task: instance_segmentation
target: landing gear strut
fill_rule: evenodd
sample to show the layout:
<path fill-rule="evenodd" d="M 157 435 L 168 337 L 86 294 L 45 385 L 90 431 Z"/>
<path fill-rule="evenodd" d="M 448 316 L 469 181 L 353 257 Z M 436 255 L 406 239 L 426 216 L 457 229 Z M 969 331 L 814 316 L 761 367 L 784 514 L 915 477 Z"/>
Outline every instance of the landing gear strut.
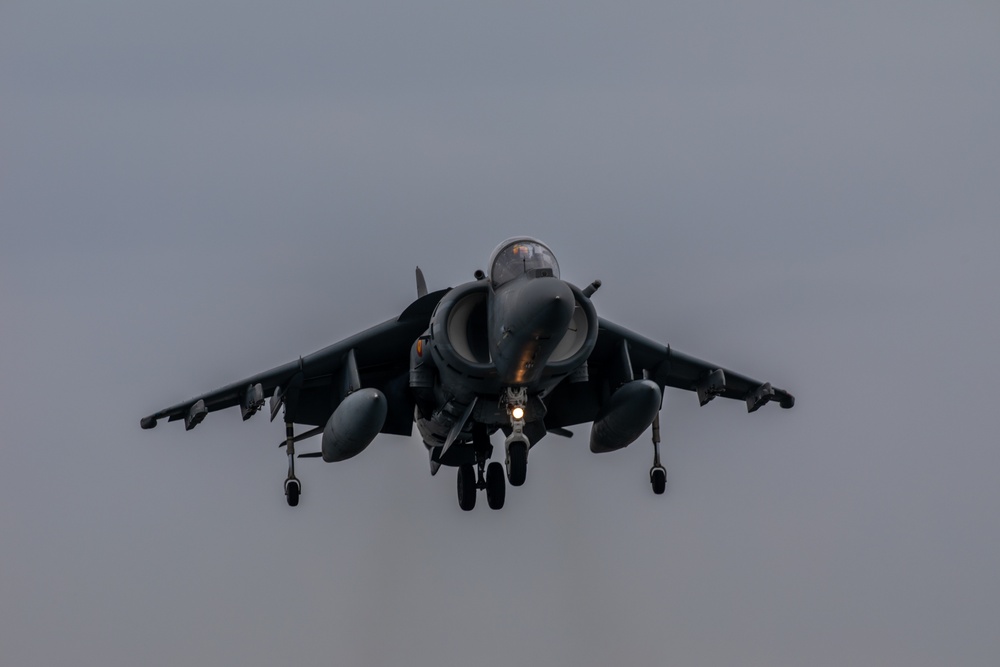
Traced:
<path fill-rule="evenodd" d="M 477 488 L 486 490 L 487 499 L 489 507 L 494 510 L 500 509 L 504 506 L 505 498 L 505 483 L 503 467 L 499 462 L 493 461 L 486 467 L 486 462 L 492 454 L 493 448 L 485 425 L 477 424 L 473 430 L 473 444 L 476 454 L 478 473 Z"/>
<path fill-rule="evenodd" d="M 660 435 L 659 412 L 657 412 L 652 423 L 652 438 L 654 449 L 654 461 L 653 466 L 650 470 L 650 480 L 654 493 L 661 496 L 665 492 L 666 478 L 666 470 L 661 464 L 659 447 L 660 439 Z"/>
<path fill-rule="evenodd" d="M 295 459 L 294 442 L 294 425 L 290 422 L 286 422 L 286 439 L 285 443 L 288 460 L 288 474 L 284 486 L 286 499 L 289 506 L 294 507 L 298 505 L 302 487 L 300 480 L 295 476 L 294 463 Z"/>

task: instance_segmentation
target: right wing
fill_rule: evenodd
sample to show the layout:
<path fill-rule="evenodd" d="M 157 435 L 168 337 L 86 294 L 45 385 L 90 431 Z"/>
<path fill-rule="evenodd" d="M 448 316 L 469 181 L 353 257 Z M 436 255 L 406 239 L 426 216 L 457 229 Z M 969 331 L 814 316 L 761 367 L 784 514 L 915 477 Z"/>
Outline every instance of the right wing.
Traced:
<path fill-rule="evenodd" d="M 410 346 L 426 330 L 433 309 L 448 290 L 440 290 L 418 298 L 400 316 L 336 343 L 314 353 L 156 412 L 140 420 L 141 428 L 148 429 L 155 427 L 158 420 L 183 421 L 189 430 L 198 424 L 208 413 L 240 405 L 245 420 L 258 410 L 266 397 L 272 397 L 272 420 L 279 406 L 284 403 L 287 421 L 321 426 L 329 416 L 340 399 L 340 386 L 346 365 L 351 364 L 363 386 L 377 387 L 386 395 L 389 410 L 383 432 L 409 435 L 412 424 L 412 404 L 406 391 Z"/>

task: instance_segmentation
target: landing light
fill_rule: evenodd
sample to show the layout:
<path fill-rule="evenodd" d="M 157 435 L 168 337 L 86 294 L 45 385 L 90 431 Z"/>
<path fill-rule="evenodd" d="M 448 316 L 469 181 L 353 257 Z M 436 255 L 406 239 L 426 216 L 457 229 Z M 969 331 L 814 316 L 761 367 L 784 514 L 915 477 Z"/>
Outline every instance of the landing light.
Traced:
<path fill-rule="evenodd" d="M 514 420 L 520 421 L 524 416 L 524 409 L 518 406 L 511 409 L 511 415 Z"/>

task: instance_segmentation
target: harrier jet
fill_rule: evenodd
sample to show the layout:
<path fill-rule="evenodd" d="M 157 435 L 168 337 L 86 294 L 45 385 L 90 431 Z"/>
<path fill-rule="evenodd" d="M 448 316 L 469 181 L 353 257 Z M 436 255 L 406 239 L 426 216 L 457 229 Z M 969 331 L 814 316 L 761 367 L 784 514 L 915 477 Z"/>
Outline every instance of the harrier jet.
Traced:
<path fill-rule="evenodd" d="M 651 426 L 654 451 L 650 480 L 654 493 L 663 494 L 667 479 L 659 454 L 659 413 L 665 386 L 693 391 L 703 406 L 718 396 L 745 401 L 749 413 L 774 400 L 783 408 L 792 408 L 795 398 L 787 391 L 671 349 L 598 317 L 591 298 L 601 285 L 599 280 L 582 289 L 561 279 L 557 260 L 547 246 L 532 238 L 513 238 L 496 247 L 490 259 L 488 275 L 476 270 L 474 282 L 429 293 L 421 270 L 416 269 L 417 297 L 399 316 L 304 357 L 144 417 L 139 423 L 144 430 L 154 428 L 159 420 L 182 421 L 189 431 L 211 412 L 239 405 L 244 421 L 259 411 L 268 397 L 271 421 L 283 413 L 288 470 L 284 490 L 289 506 L 297 506 L 303 486 L 295 474 L 295 444 L 310 437 L 321 436 L 321 451 L 298 455 L 336 463 L 358 455 L 381 433 L 411 436 L 414 422 L 427 450 L 432 476 L 443 466 L 456 467 L 459 504 L 464 511 L 475 507 L 477 492 L 484 489 L 491 509 L 504 506 L 507 482 L 516 487 L 525 483 L 530 449 L 548 434 L 571 436 L 568 426 L 591 422 L 590 451 L 600 454 L 626 448 Z M 493 459 L 495 432 L 503 433 L 503 463 Z M 296 424 L 309 429 L 296 433 Z"/>

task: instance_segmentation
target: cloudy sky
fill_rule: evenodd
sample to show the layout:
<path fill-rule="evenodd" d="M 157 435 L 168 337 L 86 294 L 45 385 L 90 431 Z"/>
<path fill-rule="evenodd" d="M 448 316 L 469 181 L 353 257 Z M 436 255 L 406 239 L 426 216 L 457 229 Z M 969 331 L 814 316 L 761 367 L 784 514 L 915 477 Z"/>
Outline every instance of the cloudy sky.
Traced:
<path fill-rule="evenodd" d="M 0 6 L 0 663 L 11 665 L 481 664 L 874 665 L 994 665 L 1000 650 L 1000 448 L 996 405 L 1000 223 L 1000 9 L 992 2 L 508 2 L 497 8 L 462 2 L 13 2 Z M 413 266 L 421 265 L 432 289 L 469 281 L 498 242 L 519 233 L 550 243 L 572 283 L 605 282 L 595 301 L 600 314 L 660 341 L 794 391 L 799 405 L 747 415 L 741 403 L 668 392 L 663 416 L 668 493 L 658 498 L 649 489 L 649 436 L 615 455 L 591 455 L 584 426 L 572 440 L 549 438 L 532 452 L 527 485 L 510 491 L 503 511 L 459 511 L 451 469 L 431 478 L 420 441 L 384 435 L 358 458 L 341 464 L 302 462 L 303 505 L 285 506 L 281 424 L 216 412 L 190 434 L 174 423 L 141 432 L 141 415 L 287 361 L 398 314 L 415 297 Z"/>

